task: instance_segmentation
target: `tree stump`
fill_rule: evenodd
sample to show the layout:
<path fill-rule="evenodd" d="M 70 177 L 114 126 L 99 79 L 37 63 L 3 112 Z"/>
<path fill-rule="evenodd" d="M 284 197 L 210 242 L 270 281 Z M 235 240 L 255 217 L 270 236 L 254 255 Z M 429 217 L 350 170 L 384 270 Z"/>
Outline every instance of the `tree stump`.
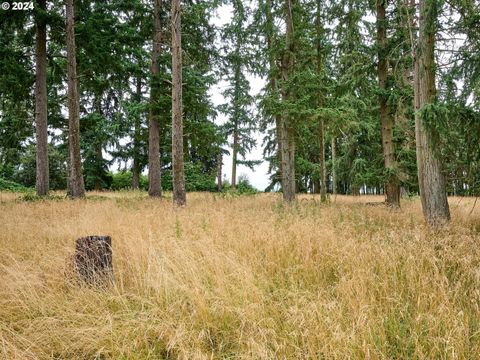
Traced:
<path fill-rule="evenodd" d="M 87 236 L 76 240 L 76 246 L 74 258 L 75 269 L 79 278 L 88 284 L 93 285 L 104 285 L 113 282 L 113 270 L 112 259 L 111 236 Z"/>

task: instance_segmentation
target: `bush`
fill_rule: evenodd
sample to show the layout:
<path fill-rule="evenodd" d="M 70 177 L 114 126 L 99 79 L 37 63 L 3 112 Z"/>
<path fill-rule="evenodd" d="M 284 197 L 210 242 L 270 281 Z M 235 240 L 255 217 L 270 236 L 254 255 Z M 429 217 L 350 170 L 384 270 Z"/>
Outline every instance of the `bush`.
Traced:
<path fill-rule="evenodd" d="M 201 164 L 185 163 L 185 181 L 186 191 L 190 192 L 197 191 L 206 191 L 213 192 L 217 191 L 217 186 L 215 182 L 215 174 L 206 174 L 203 170 Z M 109 174 L 112 178 L 110 189 L 115 190 L 131 189 L 132 179 L 132 171 L 121 171 L 113 174 L 111 171 Z M 164 170 L 162 173 L 162 189 L 165 191 L 172 191 L 173 187 L 171 170 Z M 140 189 L 144 190 L 148 190 L 148 177 L 145 175 L 140 175 Z"/>
<path fill-rule="evenodd" d="M 222 191 L 224 194 L 235 195 L 253 195 L 258 193 L 258 190 L 252 186 L 248 178 L 244 177 L 241 176 L 234 190 L 229 183 L 223 186 Z"/>
<path fill-rule="evenodd" d="M 84 173 L 85 189 L 88 190 L 95 190 L 95 186 L 99 186 L 99 189 L 108 189 L 112 188 L 112 184 L 113 180 L 111 172 L 100 172 L 99 174 L 95 174 L 92 172 L 88 172 L 90 173 Z"/>
<path fill-rule="evenodd" d="M 243 179 L 238 182 L 237 189 L 235 190 L 241 194 L 246 194 L 248 195 L 252 194 L 256 194 L 258 192 L 251 184 L 248 179 Z"/>
<path fill-rule="evenodd" d="M 211 174 L 205 173 L 203 169 L 201 164 L 185 163 L 185 183 L 186 191 L 190 192 L 197 191 L 201 192 L 205 191 L 210 192 L 214 192 L 218 191 L 217 186 L 215 182 L 215 174 Z M 171 170 L 167 170 L 162 173 L 162 189 L 168 191 L 172 191 L 173 187 L 172 180 L 172 175 Z"/>
<path fill-rule="evenodd" d="M 0 191 L 25 192 L 30 191 L 33 189 L 24 186 L 13 181 L 6 180 L 2 178 L 0 178 Z"/>
<path fill-rule="evenodd" d="M 49 182 L 50 190 L 63 190 L 67 188 L 67 179 L 68 173 L 66 156 L 61 149 L 50 144 L 48 148 L 49 164 Z M 23 155 L 20 159 L 18 165 L 14 170 L 10 179 L 26 187 L 35 187 L 36 177 L 36 151 L 34 145 L 31 144 L 27 146 Z"/>
<path fill-rule="evenodd" d="M 112 176 L 112 181 L 110 187 L 111 190 L 118 190 L 127 189 L 131 188 L 132 180 L 132 175 L 131 171 L 121 171 L 116 173 L 110 172 L 111 178 Z"/>
<path fill-rule="evenodd" d="M 131 171 L 121 171 L 116 173 L 110 172 L 108 174 L 112 180 L 109 188 L 112 190 L 124 190 L 132 188 L 132 183 L 133 175 Z M 140 183 L 139 185 L 141 190 L 148 190 L 148 177 L 145 175 L 140 175 Z"/>

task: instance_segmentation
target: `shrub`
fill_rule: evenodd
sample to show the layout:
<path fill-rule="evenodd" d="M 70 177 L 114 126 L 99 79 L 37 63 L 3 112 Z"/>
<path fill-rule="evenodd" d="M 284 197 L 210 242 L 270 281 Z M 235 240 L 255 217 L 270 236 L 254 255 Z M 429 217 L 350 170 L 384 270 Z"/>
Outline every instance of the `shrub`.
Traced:
<path fill-rule="evenodd" d="M 241 194 L 245 194 L 249 195 L 258 193 L 257 189 L 252 186 L 248 179 L 241 179 L 238 183 L 236 191 Z"/>
<path fill-rule="evenodd" d="M 130 171 L 121 171 L 116 173 L 110 172 L 109 175 L 111 176 L 112 180 L 110 187 L 111 190 L 120 190 L 127 189 L 131 188 L 132 180 L 132 172 Z"/>
<path fill-rule="evenodd" d="M 230 184 L 224 184 L 223 188 L 222 189 L 222 193 L 234 196 L 237 195 L 253 195 L 258 193 L 258 190 L 252 186 L 250 182 L 247 177 L 243 177 L 241 175 L 235 189 L 232 188 Z"/>
<path fill-rule="evenodd" d="M 217 186 L 215 182 L 215 175 L 206 173 L 203 170 L 201 164 L 185 163 L 185 181 L 186 191 L 192 192 L 193 191 L 208 191 L 213 192 L 217 191 Z M 132 171 L 121 171 L 116 173 L 110 172 L 109 174 L 112 178 L 110 189 L 117 190 L 130 189 L 132 182 Z M 162 189 L 165 191 L 170 191 L 173 189 L 172 180 L 172 174 L 170 169 L 162 171 Z M 148 190 L 148 177 L 145 175 L 140 175 L 140 189 L 144 190 Z"/>
<path fill-rule="evenodd" d="M 217 192 L 217 186 L 215 182 L 215 174 L 209 174 L 204 171 L 201 164 L 185 163 L 185 183 L 186 191 L 190 192 L 195 191 L 204 192 L 202 191 Z M 162 173 L 162 188 L 167 191 L 171 191 L 173 189 L 172 178 L 171 170 L 167 170 Z"/>
<path fill-rule="evenodd" d="M 32 190 L 33 189 L 24 186 L 13 181 L 7 180 L 0 178 L 0 191 L 5 191 L 20 192 L 24 192 Z"/>

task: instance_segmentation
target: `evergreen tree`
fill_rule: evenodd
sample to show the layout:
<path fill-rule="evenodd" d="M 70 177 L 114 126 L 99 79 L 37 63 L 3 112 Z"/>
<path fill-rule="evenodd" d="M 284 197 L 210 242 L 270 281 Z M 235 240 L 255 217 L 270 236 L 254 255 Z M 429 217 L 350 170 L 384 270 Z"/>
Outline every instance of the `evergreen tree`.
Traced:
<path fill-rule="evenodd" d="M 80 119 L 79 106 L 79 100 L 76 63 L 76 53 L 74 29 L 74 4 L 73 0 L 66 0 L 66 28 L 67 42 L 68 74 L 68 98 L 69 120 L 69 136 L 68 140 L 69 144 L 69 195 L 74 198 L 85 197 L 85 192 L 82 165 L 80 151 L 80 128 L 79 123 Z"/>
<path fill-rule="evenodd" d="M 156 106 L 159 96 L 158 86 L 159 88 L 159 77 L 160 71 L 159 58 L 161 49 L 162 29 L 161 16 L 162 0 L 154 0 L 154 25 L 151 68 L 151 74 L 152 78 L 150 86 L 150 100 L 149 123 L 149 182 L 149 195 L 153 197 L 161 196 L 161 178 L 160 147 L 160 127 L 158 115 L 158 107 Z"/>
<path fill-rule="evenodd" d="M 394 124 L 392 116 L 392 112 L 388 103 L 388 64 L 387 49 L 388 45 L 387 32 L 387 24 L 386 9 L 388 5 L 387 0 L 377 0 L 377 25 L 378 69 L 378 78 L 380 91 L 379 98 L 379 110 L 382 135 L 382 139 L 384 162 L 388 177 L 385 187 L 387 205 L 398 207 L 400 206 L 400 187 L 396 177 L 394 145 L 393 138 Z"/>
<path fill-rule="evenodd" d="M 73 177 L 81 194 L 81 181 L 87 189 L 109 188 L 116 181 L 112 166 L 116 164 L 132 189 L 149 186 L 142 175 L 150 155 L 157 163 L 149 165 L 150 187 L 160 195 L 160 172 L 168 191 L 176 183 L 179 157 L 184 156 L 185 190 L 213 189 L 216 176 L 220 188 L 223 176 L 221 166 L 227 138 L 231 140 L 234 160 L 232 185 L 237 185 L 237 164 L 254 165 L 247 155 L 254 145 L 253 131 L 260 128 L 264 137 L 264 155 L 270 166 L 271 182 L 268 191 L 280 184 L 285 201 L 292 202 L 296 192 L 320 193 L 323 201 L 327 191 L 350 194 L 368 193 L 387 194 L 387 203 L 397 204 L 400 186 L 412 193 L 420 192 L 428 221 L 434 225 L 448 221 L 447 195 L 477 195 L 480 191 L 479 111 L 479 51 L 478 6 L 474 1 L 422 2 L 422 17 L 418 27 L 413 3 L 403 2 L 345 0 L 337 3 L 314 0 L 260 0 L 256 2 L 191 0 L 182 2 L 181 54 L 169 45 L 170 27 L 164 26 L 173 13 L 173 2 L 157 0 L 150 5 L 141 0 L 75 2 L 75 25 L 68 2 L 68 42 L 65 36 L 65 15 L 62 1 L 39 1 L 33 12 L 0 12 L 0 177 L 38 187 L 40 195 L 52 188 L 64 187 L 67 167 L 71 195 Z M 232 4 L 233 20 L 219 30 L 210 23 L 213 11 L 219 4 Z M 212 104 L 208 91 L 219 79 L 227 79 L 226 102 L 216 110 Z M 250 94 L 249 73 L 267 80 L 257 105 Z M 221 127 L 215 124 L 218 109 L 227 115 L 228 122 Z M 69 120 L 63 116 L 65 103 L 69 109 Z M 179 73 L 179 54 L 183 61 Z M 371 21 L 376 12 L 376 23 Z"/>
<path fill-rule="evenodd" d="M 433 140 L 425 128 L 425 123 L 435 110 L 436 105 L 435 62 L 434 54 L 436 19 L 438 8 L 437 0 L 420 0 L 418 40 L 415 50 L 415 78 L 414 85 L 416 117 L 415 121 L 417 160 L 420 196 L 422 203 L 422 207 L 426 220 L 432 225 L 436 226 L 450 221 L 450 215 L 444 177 L 441 166 L 441 161 L 438 156 L 433 150 Z"/>
<path fill-rule="evenodd" d="M 226 98 L 229 102 L 223 105 L 221 110 L 228 116 L 228 120 L 224 127 L 225 134 L 232 137 L 232 165 L 231 186 L 235 189 L 237 182 L 237 164 L 248 165 L 251 169 L 256 162 L 252 161 L 245 161 L 246 155 L 256 144 L 252 134 L 255 129 L 255 119 L 252 113 L 251 109 L 253 102 L 253 97 L 249 94 L 250 86 L 246 73 L 252 64 L 250 44 L 251 44 L 251 38 L 248 26 L 249 9 L 243 1 L 235 0 L 231 0 L 233 7 L 233 18 L 231 22 L 225 26 L 223 39 L 226 43 L 225 68 L 225 72 L 227 75 L 227 80 L 230 84 L 224 94 Z M 239 159 L 239 155 L 242 157 L 243 161 Z"/>
<path fill-rule="evenodd" d="M 46 24 L 45 18 L 46 4 L 46 0 L 38 0 L 38 11 L 36 21 L 36 70 L 35 93 L 35 117 L 36 139 L 36 187 L 37 195 L 42 196 L 47 194 L 49 190 L 48 148 L 47 115 L 47 73 Z"/>
<path fill-rule="evenodd" d="M 173 189 L 173 200 L 175 205 L 181 206 L 185 206 L 186 200 L 184 170 L 183 126 L 183 114 L 182 107 L 183 103 L 182 94 L 182 64 L 181 21 L 181 7 L 180 0 L 173 0 L 172 7 L 172 155 Z"/>

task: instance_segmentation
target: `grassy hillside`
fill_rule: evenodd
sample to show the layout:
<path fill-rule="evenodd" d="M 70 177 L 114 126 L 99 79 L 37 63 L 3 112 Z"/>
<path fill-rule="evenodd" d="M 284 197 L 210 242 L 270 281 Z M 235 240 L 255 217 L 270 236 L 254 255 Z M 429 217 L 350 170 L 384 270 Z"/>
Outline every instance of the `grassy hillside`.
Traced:
<path fill-rule="evenodd" d="M 28 202 L 16 200 L 14 194 L 0 193 L 0 359 L 165 359 L 169 358 L 334 359 L 475 359 L 480 353 L 480 205 L 470 214 L 475 199 L 450 198 L 453 224 L 443 232 L 433 232 L 425 226 L 418 200 L 405 201 L 401 211 L 393 212 L 380 205 L 366 204 L 383 200 L 379 197 L 339 197 L 330 205 L 321 205 L 310 196 L 305 196 L 292 208 L 285 208 L 273 194 L 244 197 L 223 197 L 211 194 L 190 194 L 186 209 L 173 210 L 170 199 L 150 200 L 139 192 L 93 194 L 85 201 L 53 200 Z M 80 287 L 68 281 L 64 275 L 76 238 L 91 234 L 110 234 L 113 239 L 115 286 L 105 290 Z"/>

